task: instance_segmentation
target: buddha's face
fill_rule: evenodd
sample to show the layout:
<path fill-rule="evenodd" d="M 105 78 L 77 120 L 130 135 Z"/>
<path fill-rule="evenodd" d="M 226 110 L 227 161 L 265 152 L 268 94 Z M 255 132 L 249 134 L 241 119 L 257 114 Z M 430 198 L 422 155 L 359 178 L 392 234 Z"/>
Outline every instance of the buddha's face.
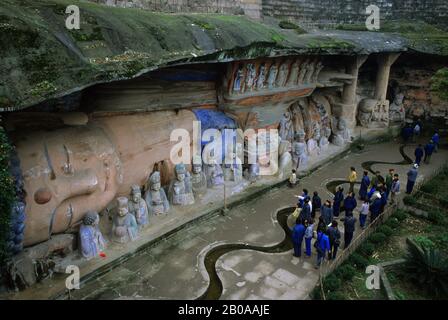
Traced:
<path fill-rule="evenodd" d="M 178 181 L 182 182 L 182 180 L 183 182 L 185 178 L 185 174 L 183 173 L 177 173 L 177 177 Z"/>
<path fill-rule="evenodd" d="M 161 187 L 161 183 L 160 182 L 156 182 L 151 185 L 151 189 L 155 191 L 159 191 Z"/>
<path fill-rule="evenodd" d="M 15 141 L 24 179 L 24 187 L 27 193 L 26 198 L 26 222 L 24 246 L 48 240 L 51 234 L 64 232 L 72 225 L 81 220 L 87 211 L 101 211 L 116 195 L 121 178 L 120 162 L 114 147 L 101 129 L 85 127 L 83 126 L 63 129 L 51 132 L 34 132 Z M 66 170 L 69 166 L 72 170 Z"/>
<path fill-rule="evenodd" d="M 121 206 L 117 208 L 119 209 L 118 210 L 117 212 L 120 217 L 123 217 L 127 215 L 128 213 L 128 207 L 126 206 Z"/>
<path fill-rule="evenodd" d="M 134 192 L 132 196 L 132 199 L 134 203 L 136 203 L 140 202 L 141 198 L 141 193 L 139 192 Z"/>

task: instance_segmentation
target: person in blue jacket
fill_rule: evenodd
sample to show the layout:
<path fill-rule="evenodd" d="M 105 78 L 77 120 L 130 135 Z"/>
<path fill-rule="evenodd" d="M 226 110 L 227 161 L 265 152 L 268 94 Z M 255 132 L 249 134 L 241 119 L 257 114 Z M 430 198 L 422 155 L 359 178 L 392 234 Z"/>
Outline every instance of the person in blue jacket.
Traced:
<path fill-rule="evenodd" d="M 414 164 L 412 168 L 407 172 L 407 179 L 408 177 L 406 189 L 406 194 L 411 194 L 414 186 L 417 179 L 418 173 L 418 168 L 419 168 L 418 164 Z"/>
<path fill-rule="evenodd" d="M 325 258 L 327 254 L 327 252 L 331 249 L 330 246 L 329 236 L 322 232 L 318 232 L 317 238 L 315 243 L 315 247 L 317 251 L 317 260 L 316 269 L 318 269 L 321 264 L 321 263 Z"/>
<path fill-rule="evenodd" d="M 348 196 L 345 198 L 344 203 L 345 215 L 349 215 L 353 213 L 353 211 L 357 206 L 357 202 L 356 200 L 353 192 L 349 192 Z"/>
<path fill-rule="evenodd" d="M 306 229 L 303 223 L 300 219 L 298 219 L 298 223 L 294 226 L 292 236 L 293 243 L 294 249 L 294 256 L 297 257 L 301 257 L 302 245 L 302 244 Z"/>
<path fill-rule="evenodd" d="M 368 189 L 368 188 L 370 185 L 370 179 L 368 175 L 368 171 L 364 171 L 364 173 L 363 177 L 361 181 L 361 187 L 360 185 L 359 195 L 361 200 L 366 200 Z"/>
<path fill-rule="evenodd" d="M 424 162 L 428 164 L 429 164 L 430 160 L 431 157 L 435 149 L 435 146 L 432 140 L 427 144 L 425 145 L 424 149 L 425 153 Z"/>
<path fill-rule="evenodd" d="M 340 212 L 341 204 L 344 199 L 343 193 L 344 189 L 342 187 L 338 187 L 334 197 L 333 208 L 333 213 L 334 217 L 338 217 Z"/>
<path fill-rule="evenodd" d="M 415 164 L 416 162 L 419 166 L 420 164 L 424 154 L 424 152 L 423 148 L 421 144 L 419 144 L 417 148 L 416 148 L 414 153 L 415 157 Z"/>
<path fill-rule="evenodd" d="M 386 191 L 384 185 L 380 190 L 381 202 L 381 206 L 380 213 L 383 213 L 386 205 L 387 205 L 388 195 Z"/>
<path fill-rule="evenodd" d="M 406 125 L 402 130 L 402 136 L 405 144 L 412 138 L 414 130 L 413 129 L 410 125 Z"/>
<path fill-rule="evenodd" d="M 308 196 L 307 198 L 305 198 L 301 213 L 300 212 L 300 216 L 303 222 L 304 221 L 306 220 L 309 221 L 311 220 L 311 213 L 310 200 Z"/>
<path fill-rule="evenodd" d="M 371 222 L 372 222 L 379 216 L 381 212 L 381 208 L 382 202 L 381 197 L 379 197 L 375 199 L 370 206 L 371 218 Z"/>
<path fill-rule="evenodd" d="M 438 150 L 440 141 L 440 137 L 437 131 L 436 131 L 433 136 L 431 140 L 434 142 L 434 146 L 435 146 L 434 152 L 436 152 L 437 154 Z"/>

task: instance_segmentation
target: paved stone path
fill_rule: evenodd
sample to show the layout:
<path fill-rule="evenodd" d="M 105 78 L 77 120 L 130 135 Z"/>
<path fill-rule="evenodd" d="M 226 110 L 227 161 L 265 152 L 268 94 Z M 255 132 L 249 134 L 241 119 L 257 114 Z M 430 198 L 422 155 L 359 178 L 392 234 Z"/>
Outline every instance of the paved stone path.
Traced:
<path fill-rule="evenodd" d="M 325 187 L 328 181 L 347 177 L 350 166 L 355 166 L 360 176 L 362 172 L 361 163 L 370 160 L 393 162 L 402 160 L 397 143 L 393 142 L 369 146 L 361 153 L 351 153 L 342 159 L 322 167 L 309 176 L 301 180 L 299 188 L 291 189 L 286 187 L 275 189 L 258 198 L 233 209 L 225 216 L 218 216 L 184 230 L 165 240 L 160 244 L 125 262 L 121 266 L 89 283 L 72 294 L 72 298 L 82 298 L 111 299 L 123 297 L 160 299 L 194 299 L 202 295 L 208 287 L 208 276 L 203 266 L 203 257 L 210 248 L 219 244 L 243 242 L 259 246 L 271 246 L 283 240 L 284 234 L 274 217 L 278 208 L 296 204 L 294 194 L 298 194 L 304 187 L 312 191 L 317 190 L 324 201 L 332 196 Z M 224 287 L 221 299 L 306 299 L 318 280 L 318 272 L 314 269 L 315 257 L 297 259 L 292 256 L 292 251 L 276 254 L 269 254 L 248 250 L 238 250 L 226 254 L 217 261 L 217 270 Z M 431 165 L 423 165 L 420 169 L 419 180 L 423 178 L 448 160 L 448 153 L 445 149 L 433 156 Z M 394 165 L 396 172 L 400 174 L 403 190 L 409 165 Z M 385 174 L 391 166 L 386 164 L 377 164 L 372 168 Z M 414 145 L 405 148 L 406 154 L 413 155 Z"/>

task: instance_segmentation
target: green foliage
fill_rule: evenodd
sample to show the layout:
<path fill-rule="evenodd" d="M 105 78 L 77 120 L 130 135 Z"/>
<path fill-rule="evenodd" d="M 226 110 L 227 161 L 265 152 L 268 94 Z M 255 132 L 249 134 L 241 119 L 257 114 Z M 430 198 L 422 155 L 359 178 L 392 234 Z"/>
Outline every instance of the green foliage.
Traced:
<path fill-rule="evenodd" d="M 407 211 L 400 209 L 398 209 L 398 211 L 397 209 L 393 215 L 393 217 L 397 218 L 400 222 L 405 220 L 408 216 L 408 215 Z"/>
<path fill-rule="evenodd" d="M 416 200 L 415 196 L 411 195 L 406 195 L 403 199 L 403 203 L 406 205 L 411 206 L 415 206 L 417 203 L 417 198 Z"/>
<path fill-rule="evenodd" d="M 448 262 L 439 251 L 433 248 L 424 248 L 414 241 L 408 239 L 408 247 L 409 251 L 406 257 L 406 262 L 404 267 L 405 275 L 413 283 L 435 297 L 444 298 L 448 297 Z"/>
<path fill-rule="evenodd" d="M 427 237 L 425 236 L 416 236 L 412 238 L 420 247 L 428 249 L 433 248 L 435 248 L 435 246 L 434 242 Z"/>
<path fill-rule="evenodd" d="M 443 223 L 445 219 L 445 215 L 441 212 L 439 211 L 433 210 L 429 212 L 428 213 L 428 220 L 436 224 L 441 224 Z"/>
<path fill-rule="evenodd" d="M 392 228 L 386 225 L 383 225 L 378 228 L 378 232 L 379 232 L 383 234 L 387 237 L 388 237 L 392 236 L 394 232 Z"/>
<path fill-rule="evenodd" d="M 369 240 L 373 242 L 375 244 L 380 244 L 384 243 L 387 238 L 387 237 L 384 233 L 378 232 L 374 232 L 369 238 Z"/>
<path fill-rule="evenodd" d="M 448 68 L 444 66 L 444 68 L 438 70 L 432 78 L 431 81 L 431 90 L 435 92 L 440 98 L 444 100 L 448 100 Z"/>
<path fill-rule="evenodd" d="M 296 31 L 299 34 L 303 34 L 307 33 L 306 31 L 299 26 L 291 22 L 286 20 L 281 20 L 279 24 L 279 27 L 283 29 L 288 29 Z"/>
<path fill-rule="evenodd" d="M 392 217 L 388 219 L 385 225 L 389 226 L 390 228 L 395 229 L 398 227 L 399 227 L 400 223 L 399 221 L 396 217 Z"/>
<path fill-rule="evenodd" d="M 0 125 L 0 266 L 8 255 L 6 245 L 7 236 L 9 235 L 10 214 L 15 195 L 13 180 L 10 174 L 9 167 L 9 160 L 12 149 L 9 143 L 4 129 Z"/>
<path fill-rule="evenodd" d="M 341 284 L 341 280 L 333 273 L 332 273 L 323 280 L 323 286 L 326 292 L 333 291 L 334 291 L 340 288 Z"/>
<path fill-rule="evenodd" d="M 343 264 L 334 271 L 335 275 L 343 280 L 347 281 L 351 280 L 356 272 L 355 268 L 352 266 L 348 264 Z"/>
<path fill-rule="evenodd" d="M 342 293 L 338 292 L 331 292 L 326 296 L 327 300 L 344 300 L 346 299 L 344 295 Z"/>
<path fill-rule="evenodd" d="M 367 259 L 360 254 L 356 253 L 354 253 L 350 256 L 349 261 L 354 267 L 355 267 L 361 270 L 365 270 L 365 269 L 369 264 L 369 263 L 368 259 Z"/>
<path fill-rule="evenodd" d="M 359 248 L 360 253 L 366 257 L 370 257 L 373 253 L 375 249 L 375 247 L 371 242 L 367 241 L 366 242 L 362 244 Z"/>

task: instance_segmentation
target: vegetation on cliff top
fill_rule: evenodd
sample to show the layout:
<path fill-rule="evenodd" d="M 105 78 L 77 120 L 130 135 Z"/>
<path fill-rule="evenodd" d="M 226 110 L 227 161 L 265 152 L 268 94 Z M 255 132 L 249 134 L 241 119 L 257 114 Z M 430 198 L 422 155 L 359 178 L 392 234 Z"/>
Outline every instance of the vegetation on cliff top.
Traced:
<path fill-rule="evenodd" d="M 432 76 L 431 83 L 431 90 L 435 92 L 440 98 L 446 101 L 448 101 L 448 68 L 444 67 L 446 68 L 439 69 L 433 77 Z"/>

